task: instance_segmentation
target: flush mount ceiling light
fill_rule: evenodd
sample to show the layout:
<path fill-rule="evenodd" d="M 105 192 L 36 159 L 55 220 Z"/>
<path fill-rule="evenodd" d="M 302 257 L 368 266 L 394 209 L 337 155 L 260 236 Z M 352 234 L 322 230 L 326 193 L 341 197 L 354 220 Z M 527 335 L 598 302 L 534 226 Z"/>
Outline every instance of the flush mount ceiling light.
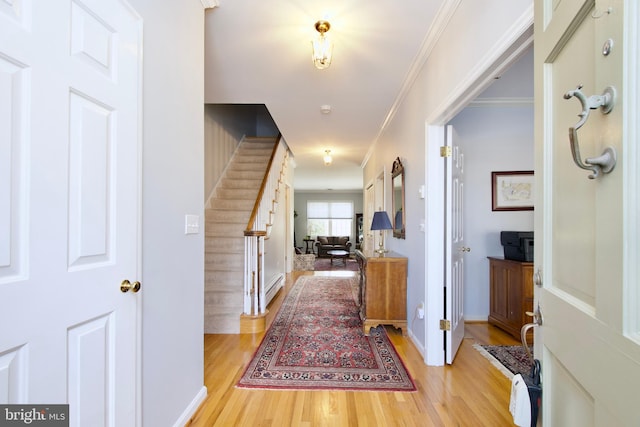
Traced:
<path fill-rule="evenodd" d="M 324 163 L 327 166 L 331 164 L 332 162 L 332 157 L 330 154 L 331 151 L 329 150 L 325 150 Z"/>
<path fill-rule="evenodd" d="M 331 64 L 333 45 L 331 41 L 326 34 L 330 28 L 330 24 L 328 21 L 320 20 L 315 23 L 315 28 L 319 34 L 317 38 L 311 41 L 313 50 L 312 57 L 313 62 L 316 68 L 321 69 L 327 69 Z"/>

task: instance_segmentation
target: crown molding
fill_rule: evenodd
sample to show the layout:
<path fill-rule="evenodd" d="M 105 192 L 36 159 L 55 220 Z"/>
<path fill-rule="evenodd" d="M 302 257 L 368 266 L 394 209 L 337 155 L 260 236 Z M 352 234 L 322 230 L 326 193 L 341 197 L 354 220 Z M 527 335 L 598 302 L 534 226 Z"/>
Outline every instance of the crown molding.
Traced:
<path fill-rule="evenodd" d="M 534 97 L 496 97 L 494 98 L 476 98 L 468 104 L 468 107 L 528 107 L 533 106 L 534 102 Z"/>
<path fill-rule="evenodd" d="M 423 41 L 419 52 L 416 56 L 405 78 L 400 91 L 388 113 L 361 164 L 361 167 L 365 167 L 370 157 L 375 149 L 377 142 L 395 115 L 402 102 L 411 88 L 442 34 L 445 30 L 462 0 L 451 0 L 443 3 L 436 15 L 430 28 Z"/>
<path fill-rule="evenodd" d="M 426 121 L 433 124 L 441 124 L 446 123 L 491 85 L 496 75 L 500 75 L 520 57 L 533 43 L 534 36 L 533 31 L 534 6 L 530 5 L 525 12 L 521 15 L 488 52 L 469 72 L 465 78 L 454 88 L 438 107 L 428 116 Z"/>

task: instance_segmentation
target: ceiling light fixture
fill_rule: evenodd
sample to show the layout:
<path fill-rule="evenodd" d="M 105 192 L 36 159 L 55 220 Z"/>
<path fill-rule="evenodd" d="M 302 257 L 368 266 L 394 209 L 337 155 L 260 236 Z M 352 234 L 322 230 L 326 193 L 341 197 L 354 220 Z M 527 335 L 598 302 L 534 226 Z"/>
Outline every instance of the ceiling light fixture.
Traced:
<path fill-rule="evenodd" d="M 330 154 L 331 151 L 329 150 L 325 150 L 324 163 L 327 167 L 328 166 L 332 163 L 332 157 Z"/>
<path fill-rule="evenodd" d="M 320 20 L 315 23 L 315 28 L 319 34 L 317 38 L 311 41 L 313 50 L 312 57 L 313 62 L 316 68 L 321 69 L 325 69 L 330 66 L 332 58 L 333 44 L 326 34 L 330 28 L 330 24 L 328 21 Z"/>

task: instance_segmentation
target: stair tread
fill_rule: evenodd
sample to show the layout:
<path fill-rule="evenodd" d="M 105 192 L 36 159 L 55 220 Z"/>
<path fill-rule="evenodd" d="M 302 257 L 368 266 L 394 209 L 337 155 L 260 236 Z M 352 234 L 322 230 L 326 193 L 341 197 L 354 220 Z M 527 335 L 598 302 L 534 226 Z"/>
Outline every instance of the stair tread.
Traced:
<path fill-rule="evenodd" d="M 217 224 L 226 224 L 224 225 L 235 224 L 246 225 L 249 218 L 248 213 L 246 216 L 240 217 L 222 218 L 218 218 L 214 217 L 206 218 L 205 222 L 205 226 L 209 225 L 210 226 L 214 226 Z"/>
<path fill-rule="evenodd" d="M 205 237 L 244 237 L 245 226 L 241 224 L 235 223 L 225 223 L 226 227 L 223 227 L 223 224 L 219 223 L 213 223 L 206 227 L 205 228 Z"/>
<path fill-rule="evenodd" d="M 244 248 L 234 249 L 227 249 L 223 247 L 219 249 L 215 248 L 207 249 L 205 251 L 205 258 L 207 255 L 214 256 L 219 256 L 225 254 L 239 255 L 243 255 L 244 253 Z"/>
<path fill-rule="evenodd" d="M 218 203 L 215 204 L 215 207 L 209 209 L 216 209 L 221 211 L 224 210 L 236 210 L 242 207 L 237 205 L 248 205 L 247 209 L 252 210 L 254 203 L 247 203 L 243 200 L 231 199 L 224 199 L 224 202 Z M 220 198 L 216 201 L 220 202 Z M 238 203 L 232 203 L 236 201 Z M 214 201 L 212 204 L 216 202 Z"/>
<path fill-rule="evenodd" d="M 238 284 L 222 284 L 215 286 L 205 290 L 205 294 L 210 293 L 223 291 L 224 292 L 236 293 L 241 294 L 243 293 L 243 288 L 238 286 L 236 285 Z"/>

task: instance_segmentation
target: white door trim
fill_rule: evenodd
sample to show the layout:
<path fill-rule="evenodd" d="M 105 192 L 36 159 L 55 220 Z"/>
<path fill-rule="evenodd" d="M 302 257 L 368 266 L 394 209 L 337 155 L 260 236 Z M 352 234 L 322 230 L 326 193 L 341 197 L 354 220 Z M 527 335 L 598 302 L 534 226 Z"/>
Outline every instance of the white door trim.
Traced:
<path fill-rule="evenodd" d="M 622 107 L 624 112 L 623 125 L 623 133 L 628 139 L 622 142 L 627 154 L 626 159 L 621 159 L 625 173 L 625 187 L 623 191 L 623 201 L 627 206 L 623 209 L 630 214 L 624 219 L 623 229 L 628 230 L 625 255 L 626 260 L 638 260 L 640 256 L 640 243 L 637 238 L 640 234 L 640 199 L 637 192 L 640 187 L 640 172 L 636 169 L 640 162 L 640 150 L 637 143 L 640 138 L 640 122 L 636 119 L 640 113 L 640 54 L 637 49 L 640 44 L 640 32 L 637 28 L 640 24 L 640 5 L 635 1 L 628 1 L 624 6 L 627 11 L 625 28 L 629 29 L 627 36 L 626 66 L 623 70 L 624 86 L 628 95 L 624 97 Z M 624 311 L 629 314 L 623 320 L 623 330 L 629 331 L 629 337 L 640 343 L 640 290 L 637 285 L 640 278 L 640 267 L 638 263 L 625 261 L 623 274 L 624 286 L 624 300 L 628 303 Z"/>
<path fill-rule="evenodd" d="M 425 246 L 425 297 L 426 301 L 425 352 L 425 364 L 432 366 L 442 366 L 445 362 L 445 354 L 439 321 L 444 318 L 444 272 L 443 243 L 445 238 L 443 229 L 444 219 L 442 209 L 433 209 L 434 201 L 444 201 L 444 173 L 438 147 L 445 145 L 444 126 L 448 122 L 494 81 L 494 76 L 507 68 L 517 60 L 533 43 L 533 5 L 506 33 L 486 57 L 479 61 L 477 66 L 469 72 L 468 76 L 448 98 L 428 116 L 425 122 L 426 171 L 425 178 L 427 193 L 430 197 L 425 198 L 426 233 Z"/>
<path fill-rule="evenodd" d="M 443 345 L 443 333 L 439 327 L 439 321 L 444 318 L 444 287 L 445 273 L 444 250 L 445 230 L 443 226 L 445 220 L 444 215 L 444 163 L 439 155 L 439 147 L 445 145 L 445 129 L 443 125 L 426 125 L 426 172 L 427 192 L 428 196 L 425 200 L 426 231 L 425 248 L 425 290 L 426 298 L 425 353 L 425 364 L 433 366 L 442 366 L 445 362 L 445 351 Z"/>

